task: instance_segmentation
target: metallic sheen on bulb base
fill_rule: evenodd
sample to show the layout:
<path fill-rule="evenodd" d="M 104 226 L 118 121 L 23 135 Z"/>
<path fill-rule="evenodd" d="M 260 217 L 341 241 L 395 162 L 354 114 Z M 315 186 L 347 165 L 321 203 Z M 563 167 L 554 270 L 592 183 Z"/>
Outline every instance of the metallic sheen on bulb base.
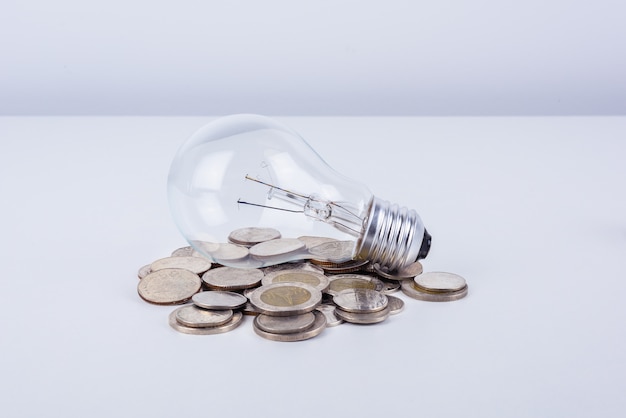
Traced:
<path fill-rule="evenodd" d="M 416 211 L 373 197 L 370 205 L 369 212 L 364 224 L 363 232 L 357 243 L 357 259 L 368 259 L 373 263 L 377 263 L 393 271 L 426 256 L 430 247 L 431 237 L 426 231 L 422 222 Z"/>

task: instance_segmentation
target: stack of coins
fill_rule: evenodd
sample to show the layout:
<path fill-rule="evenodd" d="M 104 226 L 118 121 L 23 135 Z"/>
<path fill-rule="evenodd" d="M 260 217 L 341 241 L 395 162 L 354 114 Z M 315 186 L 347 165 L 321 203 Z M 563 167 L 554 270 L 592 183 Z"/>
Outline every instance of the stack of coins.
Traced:
<path fill-rule="evenodd" d="M 322 297 L 321 291 L 310 285 L 300 282 L 280 282 L 261 286 L 250 294 L 250 303 L 261 313 L 254 319 L 253 328 L 258 335 L 267 339 L 278 341 L 299 341 L 311 338 L 320 334 L 326 326 L 326 319 L 325 315 L 314 309 L 320 304 Z"/>
<path fill-rule="evenodd" d="M 177 248 L 169 257 L 160 259 L 139 269 L 138 293 L 144 301 L 161 305 L 187 304 L 173 311 L 168 317 L 171 328 L 183 333 L 200 335 L 217 334 L 232 330 L 242 323 L 244 315 L 254 316 L 252 327 L 257 335 L 273 341 L 302 341 L 319 335 L 326 328 L 346 322 L 354 324 L 377 324 L 404 310 L 404 300 L 390 294 L 401 290 L 407 296 L 419 300 L 440 302 L 457 300 L 467 296 L 468 285 L 462 277 L 449 273 L 422 273 L 422 265 L 418 261 L 394 272 L 367 261 L 350 259 L 354 243 L 325 237 L 302 236 L 297 239 L 283 238 L 275 228 L 251 228 L 238 229 L 230 234 L 228 243 L 194 242 L 195 247 L 218 254 L 221 260 L 239 260 L 251 258 L 271 260 L 292 254 L 307 253 L 310 260 L 283 263 L 261 268 L 240 269 L 209 262 L 192 247 Z"/>

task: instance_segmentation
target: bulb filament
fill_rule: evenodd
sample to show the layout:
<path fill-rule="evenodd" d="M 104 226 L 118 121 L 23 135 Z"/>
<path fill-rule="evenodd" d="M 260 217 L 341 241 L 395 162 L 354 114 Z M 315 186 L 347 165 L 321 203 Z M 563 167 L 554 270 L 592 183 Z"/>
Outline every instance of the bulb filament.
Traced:
<path fill-rule="evenodd" d="M 361 237 L 364 224 L 364 219 L 347 208 L 345 204 L 340 204 L 336 202 L 323 200 L 310 195 L 308 196 L 304 194 L 281 188 L 246 175 L 244 179 L 269 187 L 267 195 L 268 200 L 275 198 L 286 202 L 298 208 L 290 209 L 250 202 L 240 199 L 236 203 L 247 205 L 289 212 L 296 213 L 302 213 L 309 217 L 332 225 L 338 229 L 351 235 L 357 237 Z"/>

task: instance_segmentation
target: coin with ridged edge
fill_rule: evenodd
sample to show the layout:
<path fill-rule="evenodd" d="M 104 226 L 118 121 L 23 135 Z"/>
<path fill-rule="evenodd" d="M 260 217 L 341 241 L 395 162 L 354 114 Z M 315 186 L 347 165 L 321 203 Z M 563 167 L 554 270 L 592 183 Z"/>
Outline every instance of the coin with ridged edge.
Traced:
<path fill-rule="evenodd" d="M 365 325 L 370 324 L 374 324 L 382 322 L 388 318 L 390 314 L 390 310 L 388 306 L 386 308 L 380 311 L 367 313 L 356 313 L 344 311 L 340 309 L 335 309 L 335 315 L 340 318 L 346 322 Z"/>
<path fill-rule="evenodd" d="M 264 276 L 263 272 L 258 269 L 242 269 L 230 267 L 221 267 L 207 271 L 202 277 L 202 279 L 207 286 L 213 289 L 222 290 L 239 290 L 258 286 Z"/>
<path fill-rule="evenodd" d="M 414 278 L 414 282 L 418 289 L 422 289 L 431 292 L 451 292 L 458 291 L 464 288 L 467 284 L 464 278 L 456 274 L 443 272 L 429 272 L 420 275 Z"/>
<path fill-rule="evenodd" d="M 320 267 L 322 267 L 325 273 L 334 274 L 341 274 L 350 273 L 362 270 L 369 264 L 369 260 L 353 260 L 343 263 L 322 263 L 315 261 Z"/>
<path fill-rule="evenodd" d="M 368 313 L 381 311 L 387 307 L 388 303 L 387 296 L 378 291 L 369 289 L 364 289 L 347 289 L 340 292 L 333 296 L 333 301 L 337 307 L 343 311 L 358 313 Z"/>
<path fill-rule="evenodd" d="M 330 281 L 330 285 L 326 293 L 333 295 L 333 296 L 343 290 L 350 289 L 358 289 L 356 288 L 370 289 L 378 291 L 382 291 L 384 288 L 383 282 L 377 278 L 371 276 L 356 274 L 341 274 L 329 277 Z"/>
<path fill-rule="evenodd" d="M 182 325 L 195 328 L 212 327 L 223 325 L 231 319 L 233 315 L 233 310 L 210 310 L 198 308 L 194 305 L 187 305 L 176 310 L 176 320 Z"/>
<path fill-rule="evenodd" d="M 402 282 L 401 289 L 404 294 L 414 299 L 433 302 L 444 302 L 455 301 L 464 298 L 468 293 L 468 289 L 467 285 L 463 288 L 457 291 L 449 292 L 427 292 L 416 287 L 414 280 L 406 280 Z"/>
<path fill-rule="evenodd" d="M 266 286 L 262 286 L 255 290 L 250 296 L 250 301 L 252 305 L 264 314 L 278 316 L 285 316 L 301 314 L 312 311 L 321 303 L 322 293 L 318 290 L 305 284 L 299 283 L 277 283 Z"/>
<path fill-rule="evenodd" d="M 248 301 L 246 297 L 237 293 L 226 291 L 205 291 L 194 294 L 191 301 L 198 307 L 206 309 L 219 310 L 238 309 L 244 306 Z"/>
<path fill-rule="evenodd" d="M 287 334 L 278 334 L 266 332 L 259 328 L 256 322 L 257 318 L 253 322 L 253 328 L 255 332 L 258 335 L 269 340 L 283 342 L 293 342 L 306 340 L 314 337 L 320 334 L 326 327 L 326 320 L 324 314 L 318 311 L 313 311 L 315 318 L 313 325 L 305 331 Z"/>
<path fill-rule="evenodd" d="M 330 283 L 328 278 L 323 274 L 310 271 L 296 270 L 282 270 L 269 273 L 265 275 L 262 280 L 262 285 L 269 285 L 275 283 L 303 283 L 311 286 L 323 292 L 328 288 Z"/>
<path fill-rule="evenodd" d="M 197 275 L 187 270 L 181 269 L 162 269 L 149 274 L 140 281 L 137 288 L 139 296 L 146 301 L 154 304 L 165 305 L 179 304 L 187 301 L 196 293 L 201 289 L 201 280 Z"/>
<path fill-rule="evenodd" d="M 198 328 L 185 326 L 179 323 L 176 318 L 177 310 L 174 310 L 169 316 L 168 321 L 170 326 L 177 331 L 185 334 L 202 335 L 210 335 L 223 333 L 231 331 L 239 326 L 242 322 L 243 316 L 241 312 L 234 312 L 232 317 L 229 321 L 222 325 L 214 327 L 208 327 Z"/>
<path fill-rule="evenodd" d="M 162 258 L 153 262 L 151 265 L 151 269 L 153 272 L 164 269 L 182 269 L 187 270 L 199 275 L 205 272 L 211 268 L 211 262 L 203 258 L 188 256 L 180 256 L 176 257 L 170 257 Z"/>
<path fill-rule="evenodd" d="M 273 228 L 249 227 L 241 228 L 231 232 L 227 239 L 236 244 L 251 246 L 255 245 L 259 243 L 280 238 L 282 237 L 279 231 Z"/>
<path fill-rule="evenodd" d="M 312 326 L 315 320 L 315 316 L 311 311 L 300 315 L 284 316 L 271 316 L 263 314 L 257 316 L 255 320 L 256 325 L 263 331 L 276 334 L 286 334 L 304 331 Z"/>

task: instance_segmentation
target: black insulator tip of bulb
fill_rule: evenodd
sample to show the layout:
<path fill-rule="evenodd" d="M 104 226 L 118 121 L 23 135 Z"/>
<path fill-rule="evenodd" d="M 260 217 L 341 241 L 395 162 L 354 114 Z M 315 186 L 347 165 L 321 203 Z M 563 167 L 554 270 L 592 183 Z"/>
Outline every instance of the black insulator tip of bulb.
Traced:
<path fill-rule="evenodd" d="M 432 237 L 431 236 L 425 229 L 424 232 L 422 242 L 417 258 L 417 260 L 424 259 L 428 254 L 430 250 Z"/>

